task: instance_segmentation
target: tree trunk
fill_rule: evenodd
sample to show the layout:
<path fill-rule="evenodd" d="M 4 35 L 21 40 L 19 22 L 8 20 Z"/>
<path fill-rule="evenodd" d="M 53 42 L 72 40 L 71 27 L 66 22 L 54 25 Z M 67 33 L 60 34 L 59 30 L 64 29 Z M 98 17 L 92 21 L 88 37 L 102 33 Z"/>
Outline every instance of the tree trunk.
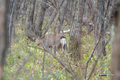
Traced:
<path fill-rule="evenodd" d="M 84 2 L 83 4 L 84 0 L 76 0 L 78 1 L 74 1 L 74 5 L 75 7 L 74 7 L 76 11 L 75 11 L 74 15 L 75 13 L 74 18 L 73 20 L 75 20 L 71 22 L 73 22 L 71 27 L 70 28 L 70 39 L 69 46 L 69 50 L 71 54 L 71 58 L 72 56 L 74 60 L 79 60 L 81 57 L 81 52 L 80 54 L 81 48 L 80 50 L 81 46 L 81 42 L 80 44 L 81 38 L 81 29 L 82 25 L 81 22 L 82 24 L 83 14 L 83 6 Z M 77 2 L 77 6 L 76 7 L 75 5 Z M 77 9 L 78 8 L 80 9 Z"/>
<path fill-rule="evenodd" d="M 45 12 L 47 7 L 46 2 L 47 4 L 47 0 L 41 0 L 44 1 L 40 3 L 40 8 L 38 8 L 38 15 L 36 19 L 35 26 L 36 35 L 39 36 L 43 35 L 42 34 L 42 25 L 44 20 Z"/>
<path fill-rule="evenodd" d="M 118 3 L 117 8 L 117 10 L 114 15 L 115 19 L 115 24 L 116 22 L 115 27 L 116 25 L 114 32 L 115 30 L 115 35 L 112 37 L 114 37 L 112 45 L 112 69 L 114 76 L 113 75 L 112 80 L 120 80 L 120 22 L 119 24 L 120 20 L 120 3 Z"/>
<path fill-rule="evenodd" d="M 95 45 L 101 36 L 101 39 L 96 49 L 95 53 L 98 55 L 101 50 L 105 45 L 105 37 L 104 24 L 104 19 L 101 17 L 104 17 L 104 0 L 98 0 L 97 4 L 98 12 L 97 12 L 95 21 L 96 21 L 94 28 L 95 41 Z M 106 55 L 106 54 L 105 47 L 102 53 L 101 58 L 104 58 L 102 57 Z"/>
<path fill-rule="evenodd" d="M 30 0 L 28 1 L 27 12 L 27 16 L 25 30 L 25 35 L 28 37 L 35 37 L 34 25 L 33 20 L 34 12 L 35 0 Z"/>
<path fill-rule="evenodd" d="M 6 48 L 7 50 L 8 40 L 7 42 L 8 38 L 7 40 L 8 35 L 7 37 L 7 30 L 8 32 L 7 28 L 7 26 L 6 22 L 8 21 L 6 21 L 8 17 L 7 16 L 8 15 L 5 15 L 5 11 L 7 6 L 8 7 L 9 2 L 8 4 L 9 0 L 1 0 L 0 3 L 0 80 L 2 80 L 2 75 L 4 62 L 5 60 L 4 61 L 5 56 Z M 5 16 L 7 17 L 5 19 Z"/>

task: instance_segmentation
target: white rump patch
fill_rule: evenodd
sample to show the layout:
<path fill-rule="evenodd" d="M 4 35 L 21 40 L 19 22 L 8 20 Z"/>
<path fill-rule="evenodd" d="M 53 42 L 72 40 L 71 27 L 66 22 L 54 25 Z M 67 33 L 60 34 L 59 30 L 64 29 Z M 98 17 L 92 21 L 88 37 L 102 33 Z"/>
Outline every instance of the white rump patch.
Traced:
<path fill-rule="evenodd" d="M 60 43 L 64 46 L 66 43 L 66 38 L 62 38 L 61 40 L 60 38 Z"/>

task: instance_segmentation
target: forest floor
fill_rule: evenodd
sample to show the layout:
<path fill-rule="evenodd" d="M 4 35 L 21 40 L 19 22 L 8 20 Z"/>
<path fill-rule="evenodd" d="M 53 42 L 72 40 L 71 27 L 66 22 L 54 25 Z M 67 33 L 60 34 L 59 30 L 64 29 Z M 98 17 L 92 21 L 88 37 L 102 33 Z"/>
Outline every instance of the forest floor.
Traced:
<path fill-rule="evenodd" d="M 40 47 L 36 46 L 34 42 L 32 42 L 25 37 L 24 33 L 25 33 L 20 27 L 16 27 L 16 38 L 12 40 L 10 52 L 7 54 L 5 63 L 4 72 L 3 76 L 4 80 L 41 80 L 42 78 L 43 65 L 44 51 L 38 48 Z M 81 60 L 77 61 L 75 61 L 71 60 L 70 55 L 66 50 L 65 53 L 61 51 L 60 54 L 55 55 L 58 57 L 62 60 L 67 64 L 71 66 L 74 71 L 78 76 L 84 80 L 84 76 L 85 68 L 86 63 L 94 47 L 94 37 L 93 33 L 90 33 L 89 36 L 85 30 L 83 30 L 82 38 L 81 43 Z M 65 69 L 58 61 L 59 60 L 54 59 L 53 56 L 48 53 L 45 53 L 44 72 L 44 80 L 72 80 L 71 76 Z M 111 48 L 110 41 L 106 46 L 106 55 L 103 60 L 102 67 L 100 58 L 90 80 L 110 80 L 111 76 L 107 76 L 101 77 L 98 75 L 102 73 L 109 75 L 111 74 Z M 93 55 L 87 69 L 87 77 L 88 77 L 95 63 L 96 58 L 97 60 L 97 55 Z M 67 37 L 67 41 L 69 44 L 69 36 L 68 34 L 64 35 Z M 107 36 L 106 34 L 106 41 L 109 37 L 108 34 Z M 59 56 L 61 53 L 62 55 L 60 58 Z M 103 67 L 103 71 L 101 70 Z M 66 53 L 68 54 L 65 54 Z"/>

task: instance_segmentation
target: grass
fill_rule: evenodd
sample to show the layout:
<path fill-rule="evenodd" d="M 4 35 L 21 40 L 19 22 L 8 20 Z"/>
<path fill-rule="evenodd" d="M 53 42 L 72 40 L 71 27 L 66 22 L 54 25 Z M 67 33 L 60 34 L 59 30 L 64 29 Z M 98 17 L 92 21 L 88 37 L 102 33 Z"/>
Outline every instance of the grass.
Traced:
<path fill-rule="evenodd" d="M 16 35 L 17 35 L 16 39 L 12 40 L 11 49 L 11 53 L 9 54 L 7 54 L 5 63 L 4 70 L 3 79 L 6 80 L 10 80 L 8 79 L 15 80 L 42 80 L 42 67 L 43 57 L 44 51 L 39 49 L 40 48 L 35 48 L 39 46 L 37 46 L 32 42 L 26 39 L 26 38 L 24 35 L 24 31 L 19 28 L 21 27 L 16 27 Z M 75 61 L 77 62 L 72 61 L 69 55 L 70 54 L 63 54 L 61 51 L 62 57 L 60 57 L 64 62 L 68 64 L 69 63 L 73 69 L 76 74 L 78 74 L 78 76 L 84 80 L 84 72 L 86 63 L 93 49 L 94 45 L 94 38 L 92 33 L 88 35 L 83 35 L 82 38 L 81 42 L 82 42 L 81 48 L 81 52 L 82 58 L 80 61 Z M 60 63 L 49 54 L 47 53 L 45 53 L 45 64 L 44 73 L 45 79 L 43 80 L 72 80 L 71 76 Z M 103 67 L 103 73 L 107 74 L 111 74 L 110 68 L 111 62 L 111 48 L 110 44 L 111 43 L 107 44 L 106 49 L 107 54 L 105 58 L 104 56 L 103 62 L 103 66 L 101 67 L 101 60 L 98 61 L 96 68 L 90 80 L 109 80 L 111 76 L 101 77 L 99 75 L 101 72 L 102 74 L 101 69 Z M 94 55 L 90 62 L 87 70 L 89 75 L 94 64 L 97 57 L 97 56 Z M 68 41 L 68 35 L 66 35 Z M 107 39 L 110 36 L 106 36 Z M 56 55 L 59 57 L 59 54 Z M 32 46 L 34 47 L 31 47 Z M 87 76 L 88 78 L 88 75 Z"/>

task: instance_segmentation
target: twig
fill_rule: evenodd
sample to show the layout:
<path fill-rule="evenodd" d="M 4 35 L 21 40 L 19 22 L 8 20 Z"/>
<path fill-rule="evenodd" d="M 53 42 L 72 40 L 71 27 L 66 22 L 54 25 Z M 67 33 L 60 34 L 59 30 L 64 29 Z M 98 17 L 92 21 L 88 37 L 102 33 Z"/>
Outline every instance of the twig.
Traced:
<path fill-rule="evenodd" d="M 54 78 L 55 79 L 56 77 L 56 80 L 60 80 L 55 73 L 51 72 L 51 69 L 48 69 L 46 66 L 46 69 L 49 75 L 50 73 Z"/>
<path fill-rule="evenodd" d="M 34 55 L 34 53 L 32 53 L 31 51 L 28 51 L 28 53 L 30 53 L 30 55 L 34 57 L 35 61 L 37 61 L 38 60 L 41 66 L 43 62 L 41 62 L 41 60 L 39 58 Z M 55 74 L 50 71 L 51 70 L 46 67 L 46 69 L 49 73 L 53 75 L 53 77 L 55 77 L 56 78 L 56 80 L 59 80 Z M 45 66 L 45 63 L 44 63 L 44 66 Z M 46 62 L 44 61 L 44 62 Z"/>
<path fill-rule="evenodd" d="M 28 59 L 25 59 L 22 65 L 19 65 L 21 66 L 17 69 L 16 73 L 17 75 L 22 68 L 23 68 L 26 63 L 27 63 Z"/>
<path fill-rule="evenodd" d="M 60 31 L 61 29 L 63 33 L 63 27 L 62 27 L 64 20 L 65 15 L 67 11 L 68 1 L 70 0 L 66 0 L 65 3 L 65 5 L 60 19 L 60 28 L 61 26 Z"/>
<path fill-rule="evenodd" d="M 65 63 L 53 54 L 49 52 L 61 65 L 73 76 L 75 76 L 75 73 L 71 70 L 70 69 Z"/>
<path fill-rule="evenodd" d="M 21 5 L 19 10 L 22 14 L 23 13 L 22 10 L 23 9 L 25 4 L 25 0 L 24 0 Z"/>
<path fill-rule="evenodd" d="M 53 22 L 55 17 L 56 17 L 57 13 L 54 11 L 56 10 L 54 10 L 51 17 L 50 16 L 50 20 L 48 20 L 48 24 L 46 24 L 45 28 L 45 32 L 44 30 L 42 36 L 44 36 L 50 28 L 52 23 Z"/>
<path fill-rule="evenodd" d="M 54 53 L 56 56 L 56 28 L 58 17 L 59 19 L 59 14 L 57 14 L 57 16 L 54 27 L 54 46 L 55 44 L 54 49 Z"/>
<path fill-rule="evenodd" d="M 63 61 L 57 57 L 57 56 L 53 54 L 48 50 L 40 48 L 33 46 L 28 46 L 31 47 L 43 50 L 47 52 L 52 55 L 54 59 L 56 59 L 66 70 L 68 72 L 73 76 L 77 76 L 76 75 L 71 68 L 64 63 L 64 61 Z"/>
<path fill-rule="evenodd" d="M 25 59 L 22 65 L 20 65 L 18 69 L 17 69 L 15 74 L 12 76 L 15 76 L 15 79 L 12 80 L 16 80 L 16 78 L 20 71 L 25 65 L 27 63 L 28 59 Z"/>
<path fill-rule="evenodd" d="M 44 80 L 44 68 L 45 56 L 45 52 L 44 50 L 43 61 L 43 65 L 42 72 L 42 76 L 43 80 Z"/>
<path fill-rule="evenodd" d="M 94 71 L 98 61 L 101 55 L 101 54 L 105 47 L 108 43 L 110 41 L 111 37 L 107 40 L 107 41 L 105 45 L 101 50 L 96 60 L 91 72 L 90 71 L 90 75 L 89 75 L 87 80 L 89 80 L 90 79 L 92 74 Z"/>
<path fill-rule="evenodd" d="M 101 37 L 100 37 L 92 51 L 90 56 L 87 61 L 85 71 L 85 78 L 86 80 L 87 72 L 88 64 L 90 61 L 96 48 L 97 47 L 99 42 L 100 42 Z"/>
<path fill-rule="evenodd" d="M 57 14 L 55 11 L 55 9 L 52 15 L 52 17 L 49 22 L 49 24 L 45 27 L 47 27 L 45 31 L 44 31 L 42 35 L 43 37 L 50 28 L 50 26 L 54 20 Z M 58 8 L 60 10 L 61 7 L 64 1 L 65 0 L 63 0 Z"/>
<path fill-rule="evenodd" d="M 39 1 L 43 3 L 44 3 L 49 6 L 53 9 L 55 10 L 55 12 L 59 13 L 59 11 L 54 5 L 52 6 L 48 3 L 45 2 L 41 0 L 37 0 Z"/>
<path fill-rule="evenodd" d="M 109 19 L 107 19 L 103 16 L 101 16 L 98 10 L 95 5 L 94 0 L 91 0 L 94 11 L 99 15 L 97 16 L 100 16 L 105 22 L 106 20 L 106 24 L 109 26 L 111 26 L 111 23 L 110 25 L 108 21 L 107 20 Z"/>

